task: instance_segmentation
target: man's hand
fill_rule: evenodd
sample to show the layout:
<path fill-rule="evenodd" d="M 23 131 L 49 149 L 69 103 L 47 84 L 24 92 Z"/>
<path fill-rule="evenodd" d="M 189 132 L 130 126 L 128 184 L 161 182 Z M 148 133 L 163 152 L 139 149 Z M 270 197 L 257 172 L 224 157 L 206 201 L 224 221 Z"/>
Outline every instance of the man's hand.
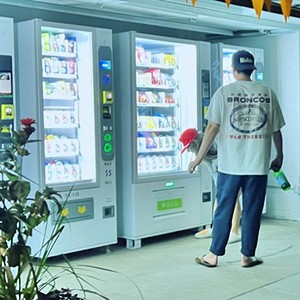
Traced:
<path fill-rule="evenodd" d="M 278 156 L 271 162 L 270 169 L 272 169 L 274 171 L 279 171 L 281 169 L 283 161 L 283 157 L 282 156 Z"/>
<path fill-rule="evenodd" d="M 192 161 L 189 163 L 188 172 L 192 174 L 195 170 L 199 163 L 195 162 L 197 161 L 195 160 L 193 161 Z"/>

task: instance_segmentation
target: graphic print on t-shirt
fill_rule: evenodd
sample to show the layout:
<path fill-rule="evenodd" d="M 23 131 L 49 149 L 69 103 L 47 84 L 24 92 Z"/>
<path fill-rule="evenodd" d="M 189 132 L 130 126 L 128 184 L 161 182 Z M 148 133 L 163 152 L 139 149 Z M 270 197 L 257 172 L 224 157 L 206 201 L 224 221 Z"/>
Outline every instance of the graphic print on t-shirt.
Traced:
<path fill-rule="evenodd" d="M 230 124 L 232 128 L 241 133 L 248 134 L 256 132 L 265 126 L 267 119 L 267 114 L 263 107 L 257 104 L 260 103 L 270 103 L 270 99 L 267 94 L 263 96 L 261 94 L 257 95 L 254 94 L 250 96 L 248 95 L 242 95 L 240 94 L 236 95 L 232 94 L 231 96 L 227 98 L 227 103 L 234 103 L 239 105 L 233 108 L 230 114 Z"/>

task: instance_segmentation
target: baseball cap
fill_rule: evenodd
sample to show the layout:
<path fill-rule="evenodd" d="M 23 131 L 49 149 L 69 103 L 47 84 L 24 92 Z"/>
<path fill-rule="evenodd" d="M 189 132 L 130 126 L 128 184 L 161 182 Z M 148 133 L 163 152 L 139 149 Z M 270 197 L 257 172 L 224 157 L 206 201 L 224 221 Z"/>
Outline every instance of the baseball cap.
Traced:
<path fill-rule="evenodd" d="M 182 150 L 181 151 L 182 154 L 194 140 L 198 135 L 198 133 L 196 129 L 194 128 L 188 128 L 190 129 L 186 129 L 181 135 L 179 139 L 179 140 L 183 145 L 184 146 Z"/>
<path fill-rule="evenodd" d="M 254 62 L 254 58 L 252 54 L 245 50 L 239 50 L 233 54 L 232 59 L 232 64 L 238 71 L 251 70 L 255 70 L 256 68 Z"/>

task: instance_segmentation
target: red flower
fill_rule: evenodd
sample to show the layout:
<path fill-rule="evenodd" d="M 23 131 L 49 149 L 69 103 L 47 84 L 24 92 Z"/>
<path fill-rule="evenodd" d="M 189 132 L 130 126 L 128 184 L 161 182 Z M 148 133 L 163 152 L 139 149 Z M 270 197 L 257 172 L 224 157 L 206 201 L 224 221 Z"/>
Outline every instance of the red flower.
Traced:
<path fill-rule="evenodd" d="M 25 118 L 20 120 L 21 124 L 27 127 L 30 127 L 31 125 L 36 123 L 36 121 L 34 119 L 30 118 Z"/>

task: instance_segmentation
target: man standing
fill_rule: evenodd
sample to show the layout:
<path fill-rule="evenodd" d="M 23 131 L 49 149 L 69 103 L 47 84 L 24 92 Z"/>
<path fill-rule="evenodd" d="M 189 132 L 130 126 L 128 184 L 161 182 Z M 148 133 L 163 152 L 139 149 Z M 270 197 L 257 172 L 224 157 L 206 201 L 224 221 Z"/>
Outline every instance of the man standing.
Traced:
<path fill-rule="evenodd" d="M 238 192 L 241 188 L 243 195 L 243 207 L 241 228 L 242 232 L 241 250 L 242 256 L 241 267 L 250 267 L 263 263 L 261 259 L 255 257 L 261 218 L 265 198 L 269 168 L 276 170 L 280 169 L 283 161 L 281 129 L 285 123 L 276 95 L 273 90 L 260 83 L 251 80 L 251 75 L 255 67 L 253 55 L 245 50 L 239 50 L 232 56 L 232 70 L 235 82 L 219 88 L 213 96 L 206 115 L 208 123 L 200 149 L 194 161 L 189 163 L 189 170 L 191 174 L 202 161 L 218 133 L 218 169 L 217 196 L 218 206 L 215 212 L 213 223 L 214 227 L 210 252 L 204 256 L 195 258 L 197 263 L 209 267 L 215 267 L 218 263 L 218 256 L 224 255 L 231 227 L 231 221 Z M 274 143 L 277 155 L 270 165 L 270 158 L 272 138 Z"/>

